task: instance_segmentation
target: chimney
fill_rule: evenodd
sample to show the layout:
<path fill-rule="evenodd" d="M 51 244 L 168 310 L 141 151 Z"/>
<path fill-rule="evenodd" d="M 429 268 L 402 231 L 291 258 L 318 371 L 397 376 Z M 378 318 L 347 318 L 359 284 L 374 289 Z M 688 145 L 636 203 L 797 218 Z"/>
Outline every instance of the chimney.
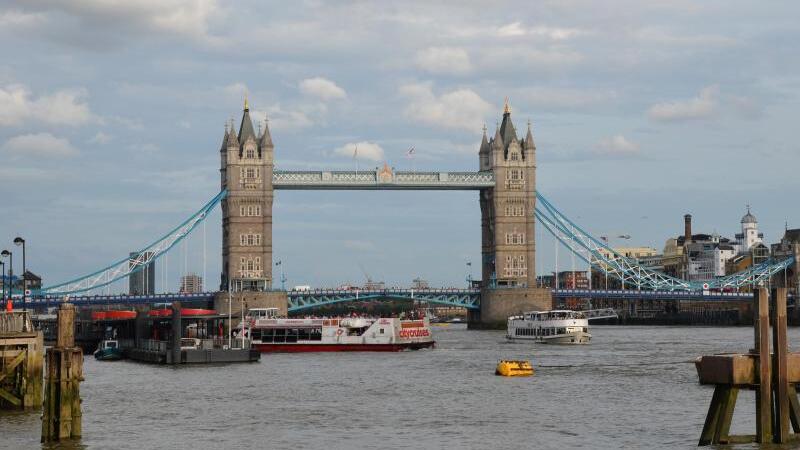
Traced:
<path fill-rule="evenodd" d="M 685 238 L 684 245 L 688 244 L 692 239 L 692 230 L 691 226 L 692 216 L 689 214 L 685 214 L 684 217 L 685 228 L 684 235 Z"/>

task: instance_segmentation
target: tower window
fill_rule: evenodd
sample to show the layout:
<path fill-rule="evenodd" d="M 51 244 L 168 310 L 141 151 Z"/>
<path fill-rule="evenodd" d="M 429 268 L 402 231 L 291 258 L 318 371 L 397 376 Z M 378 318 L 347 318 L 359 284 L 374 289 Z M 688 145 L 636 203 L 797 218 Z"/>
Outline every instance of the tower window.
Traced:
<path fill-rule="evenodd" d="M 255 153 L 253 149 L 247 149 L 246 152 L 246 158 L 251 159 L 252 159 L 255 157 Z"/>

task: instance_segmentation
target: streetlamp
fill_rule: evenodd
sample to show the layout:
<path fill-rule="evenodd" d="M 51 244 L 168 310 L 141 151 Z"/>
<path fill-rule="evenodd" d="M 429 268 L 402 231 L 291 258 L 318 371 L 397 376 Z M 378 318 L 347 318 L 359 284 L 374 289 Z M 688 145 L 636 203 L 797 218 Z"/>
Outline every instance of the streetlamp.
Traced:
<path fill-rule="evenodd" d="M 605 290 L 608 290 L 608 265 L 604 261 L 603 265 L 604 267 L 605 281 Z M 609 249 L 613 252 L 613 249 L 611 245 L 609 236 L 600 236 L 600 239 L 605 242 Z M 629 240 L 632 238 L 629 234 L 621 234 L 613 237 L 613 238 Z M 625 288 L 624 283 L 624 278 L 625 276 L 623 272 L 621 275 L 621 281 L 622 291 Z M 609 257 L 613 256 L 609 252 Z"/>
<path fill-rule="evenodd" d="M 2 280 L 3 284 L 2 287 L 2 296 L 0 296 L 0 301 L 5 301 L 6 297 L 5 292 L 6 283 L 5 274 L 5 263 L 1 261 L 0 262 L 0 267 L 2 267 Z"/>
<path fill-rule="evenodd" d="M 0 253 L 0 257 L 9 257 L 9 263 L 8 278 L 11 283 L 11 285 L 8 291 L 8 299 L 11 300 L 13 296 L 13 253 L 8 250 L 4 250 Z M 4 284 L 5 287 L 5 281 Z"/>
<path fill-rule="evenodd" d="M 26 302 L 27 288 L 26 265 L 26 261 L 25 240 L 20 237 L 16 237 L 13 242 L 18 246 L 22 245 L 23 257 L 22 255 L 23 271 L 22 277 L 23 281 L 23 311 L 26 311 Z"/>
<path fill-rule="evenodd" d="M 471 268 L 472 264 L 470 260 L 466 262 L 467 272 L 467 278 L 466 280 L 468 284 L 467 289 L 468 287 L 468 289 L 472 287 L 472 283 Z"/>

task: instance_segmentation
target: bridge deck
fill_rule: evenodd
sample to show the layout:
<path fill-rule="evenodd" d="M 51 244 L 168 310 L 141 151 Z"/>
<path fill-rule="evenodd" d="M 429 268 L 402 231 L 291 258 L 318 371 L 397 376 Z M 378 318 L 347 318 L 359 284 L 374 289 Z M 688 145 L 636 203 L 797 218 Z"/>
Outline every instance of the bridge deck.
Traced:
<path fill-rule="evenodd" d="M 297 171 L 275 170 L 273 174 L 273 189 L 316 190 L 476 190 L 494 187 L 495 183 L 494 175 L 491 171 L 469 172 L 413 172 L 409 171 L 385 172 L 381 170 L 357 171 Z"/>

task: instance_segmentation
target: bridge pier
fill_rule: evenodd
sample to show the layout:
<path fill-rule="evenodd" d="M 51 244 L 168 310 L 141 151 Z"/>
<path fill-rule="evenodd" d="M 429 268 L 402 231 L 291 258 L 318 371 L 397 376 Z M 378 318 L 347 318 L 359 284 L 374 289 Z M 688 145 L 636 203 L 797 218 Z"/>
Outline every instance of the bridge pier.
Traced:
<path fill-rule="evenodd" d="M 214 301 L 214 309 L 221 314 L 227 314 L 230 306 L 231 316 L 240 316 L 243 308 L 245 312 L 250 308 L 278 308 L 278 315 L 284 317 L 288 315 L 288 296 L 286 291 L 271 291 L 261 292 L 241 291 L 239 292 L 234 292 L 229 296 L 228 292 L 219 292 L 215 294 Z M 229 306 L 229 297 L 231 301 Z"/>
<path fill-rule="evenodd" d="M 544 311 L 553 309 L 553 302 L 550 288 L 482 288 L 481 293 L 480 311 L 470 311 L 468 318 L 468 329 L 507 329 L 507 317 L 529 311 Z"/>

